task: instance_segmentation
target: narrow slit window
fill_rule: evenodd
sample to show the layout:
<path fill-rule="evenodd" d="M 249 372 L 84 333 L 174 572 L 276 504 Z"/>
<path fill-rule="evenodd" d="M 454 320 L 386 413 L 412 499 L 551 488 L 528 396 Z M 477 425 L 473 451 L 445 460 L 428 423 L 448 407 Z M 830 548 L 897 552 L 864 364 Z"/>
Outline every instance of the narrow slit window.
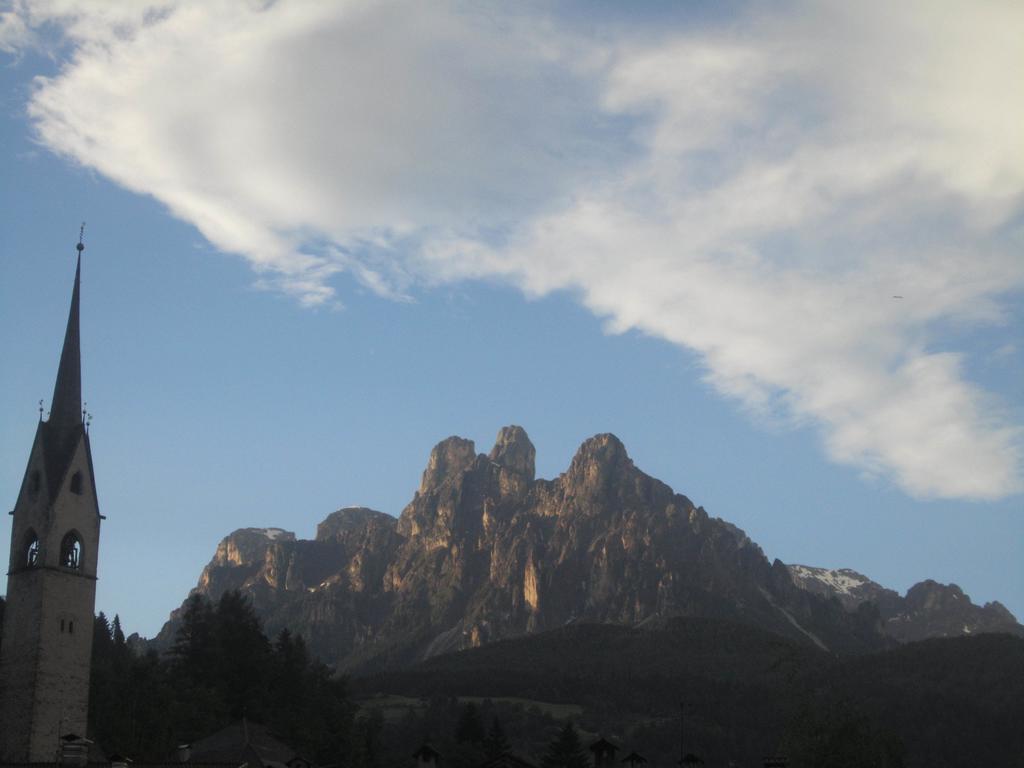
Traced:
<path fill-rule="evenodd" d="M 77 471 L 72 475 L 70 483 L 70 491 L 75 494 L 81 495 L 83 491 L 83 480 L 81 471 Z"/>

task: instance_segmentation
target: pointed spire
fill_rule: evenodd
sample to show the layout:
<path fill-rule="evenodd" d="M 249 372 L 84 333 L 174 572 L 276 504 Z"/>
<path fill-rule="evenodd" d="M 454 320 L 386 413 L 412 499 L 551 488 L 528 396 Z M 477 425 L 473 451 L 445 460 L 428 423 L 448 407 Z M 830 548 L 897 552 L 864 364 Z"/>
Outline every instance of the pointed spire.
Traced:
<path fill-rule="evenodd" d="M 61 432 L 69 431 L 82 424 L 81 372 L 79 314 L 81 254 L 84 247 L 80 241 L 77 247 L 79 252 L 67 327 L 51 405 L 49 422 L 52 429 Z"/>

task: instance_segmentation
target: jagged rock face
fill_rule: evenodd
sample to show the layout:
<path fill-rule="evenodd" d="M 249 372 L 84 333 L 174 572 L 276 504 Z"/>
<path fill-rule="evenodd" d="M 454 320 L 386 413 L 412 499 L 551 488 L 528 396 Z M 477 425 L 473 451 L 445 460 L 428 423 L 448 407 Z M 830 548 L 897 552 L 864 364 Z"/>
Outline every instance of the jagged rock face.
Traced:
<path fill-rule="evenodd" d="M 795 584 L 800 588 L 825 597 L 836 597 L 847 611 L 855 611 L 865 604 L 872 604 L 877 607 L 883 633 L 900 642 L 909 642 L 936 637 L 946 637 L 991 632 L 1004 632 L 1024 636 L 1024 629 L 1007 609 L 998 602 L 977 606 L 956 584 L 943 585 L 931 580 L 920 582 L 909 589 L 905 597 L 872 581 L 863 575 L 849 569 L 836 570 L 789 564 L 788 569 Z"/>
<path fill-rule="evenodd" d="M 933 637 L 944 637 L 991 632 L 1004 632 L 1024 636 L 1024 629 L 1003 605 L 995 601 L 978 606 L 955 584 L 943 585 L 929 579 L 915 585 L 909 589 L 899 608 L 887 616 L 883 616 L 886 633 L 903 642 L 908 642 Z"/>
<path fill-rule="evenodd" d="M 488 458 L 494 463 L 529 482 L 535 479 L 535 449 L 522 426 L 508 426 L 500 429 L 496 442 Z"/>
<path fill-rule="evenodd" d="M 883 643 L 878 612 L 845 610 L 837 600 L 799 588 L 782 562 L 771 563 L 740 529 L 709 515 L 670 487 L 638 470 L 615 435 L 601 434 L 584 442 L 565 473 L 553 480 L 535 479 L 535 448 L 521 427 L 503 427 L 489 455 L 478 454 L 472 441 L 452 436 L 433 448 L 418 491 L 398 519 L 364 508 L 339 509 L 319 525 L 315 541 L 296 540 L 292 534 L 245 529 L 227 536 L 201 577 L 197 590 L 214 598 L 231 588 L 250 594 L 271 635 L 286 626 L 302 634 L 321 659 L 347 669 L 404 664 L 435 654 L 582 620 L 640 625 L 684 614 L 736 619 L 836 651 L 871 648 Z M 174 614 L 159 638 L 168 644 L 175 625 Z"/>
<path fill-rule="evenodd" d="M 658 617 L 686 614 L 732 616 L 792 633 L 792 623 L 761 594 L 772 589 L 771 568 L 761 552 L 733 528 L 712 519 L 685 497 L 636 469 L 620 441 L 612 435 L 599 435 L 583 443 L 567 472 L 555 480 L 533 480 L 535 450 L 521 427 L 504 428 L 489 456 L 476 455 L 467 441 L 451 437 L 434 449 L 420 490 L 399 519 L 398 531 L 405 536 L 384 585 L 395 594 L 398 616 L 414 614 L 429 627 L 423 639 L 428 654 L 470 646 L 507 636 L 553 628 L 577 619 L 636 624 Z"/>
<path fill-rule="evenodd" d="M 332 660 L 372 635 L 386 606 L 378 604 L 379 586 L 400 539 L 394 517 L 363 508 L 348 508 L 333 513 L 319 525 L 316 540 L 296 540 L 295 534 L 277 529 L 241 529 L 223 538 L 194 591 L 216 599 L 226 591 L 238 589 L 249 596 L 264 621 L 265 630 L 272 637 L 287 626 L 301 632 L 319 656 Z M 181 609 L 174 611 L 155 643 L 165 648 L 171 643 Z"/>
<path fill-rule="evenodd" d="M 788 564 L 787 568 L 794 583 L 800 588 L 827 598 L 835 597 L 847 611 L 855 611 L 862 603 L 869 602 L 886 607 L 897 602 L 901 599 L 895 591 L 883 587 L 862 574 L 850 569 L 831 569 L 795 564 Z"/>

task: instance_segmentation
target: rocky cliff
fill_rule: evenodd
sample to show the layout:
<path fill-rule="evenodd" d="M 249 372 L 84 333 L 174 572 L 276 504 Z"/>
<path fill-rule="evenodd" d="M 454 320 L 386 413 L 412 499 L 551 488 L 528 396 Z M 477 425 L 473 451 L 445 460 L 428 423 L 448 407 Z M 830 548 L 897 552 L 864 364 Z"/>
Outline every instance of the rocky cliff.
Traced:
<path fill-rule="evenodd" d="M 801 588 L 825 597 L 835 597 L 848 611 L 856 611 L 862 604 L 871 603 L 878 608 L 884 634 L 901 642 L 908 642 L 932 638 L 999 632 L 1024 636 L 1024 629 L 1003 605 L 995 601 L 978 606 L 955 584 L 943 585 L 929 579 L 916 584 L 903 596 L 872 581 L 865 576 L 849 569 L 839 570 L 789 564 L 789 570 L 795 584 Z"/>
<path fill-rule="evenodd" d="M 398 519 L 362 507 L 337 510 L 319 525 L 315 541 L 301 540 L 280 529 L 242 529 L 223 539 L 195 590 L 215 599 L 226 590 L 239 589 L 250 596 L 271 635 L 286 626 L 302 634 L 323 660 L 347 669 L 399 666 L 431 655 L 582 621 L 644 626 L 681 615 L 726 618 L 758 626 L 834 652 L 865 650 L 886 644 L 880 613 L 868 599 L 844 603 L 837 594 L 810 587 L 778 560 L 772 564 L 745 534 L 636 468 L 619 439 L 608 433 L 584 441 L 567 471 L 554 480 L 535 479 L 535 449 L 522 427 L 503 427 L 490 454 L 478 454 L 472 441 L 451 436 L 432 450 L 418 490 Z M 168 643 L 177 621 L 174 613 L 158 639 Z M 895 637 L 908 640 L 911 633 L 890 632 Z"/>

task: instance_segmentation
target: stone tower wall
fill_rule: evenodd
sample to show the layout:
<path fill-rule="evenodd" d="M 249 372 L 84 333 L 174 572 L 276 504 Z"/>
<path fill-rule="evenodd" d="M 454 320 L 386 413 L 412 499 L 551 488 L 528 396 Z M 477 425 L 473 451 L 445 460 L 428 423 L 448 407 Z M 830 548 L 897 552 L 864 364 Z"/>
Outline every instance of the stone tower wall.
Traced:
<path fill-rule="evenodd" d="M 42 460 L 45 429 L 41 425 L 31 454 L 26 479 L 14 510 L 7 602 L 0 655 L 0 724 L 0 759 L 12 762 L 51 762 L 55 758 L 60 736 L 68 732 L 86 736 L 90 664 L 98 555 L 100 518 L 94 490 L 87 438 L 83 432 L 52 504 L 47 497 L 45 477 L 38 491 L 32 473 L 46 471 Z M 81 568 L 73 570 L 60 565 L 61 543 L 69 531 L 75 531 L 82 543 Z M 36 566 L 27 567 L 25 545 L 29 529 L 37 534 L 41 546 Z M 80 493 L 72 492 L 71 484 L 74 473 L 81 472 Z"/>

